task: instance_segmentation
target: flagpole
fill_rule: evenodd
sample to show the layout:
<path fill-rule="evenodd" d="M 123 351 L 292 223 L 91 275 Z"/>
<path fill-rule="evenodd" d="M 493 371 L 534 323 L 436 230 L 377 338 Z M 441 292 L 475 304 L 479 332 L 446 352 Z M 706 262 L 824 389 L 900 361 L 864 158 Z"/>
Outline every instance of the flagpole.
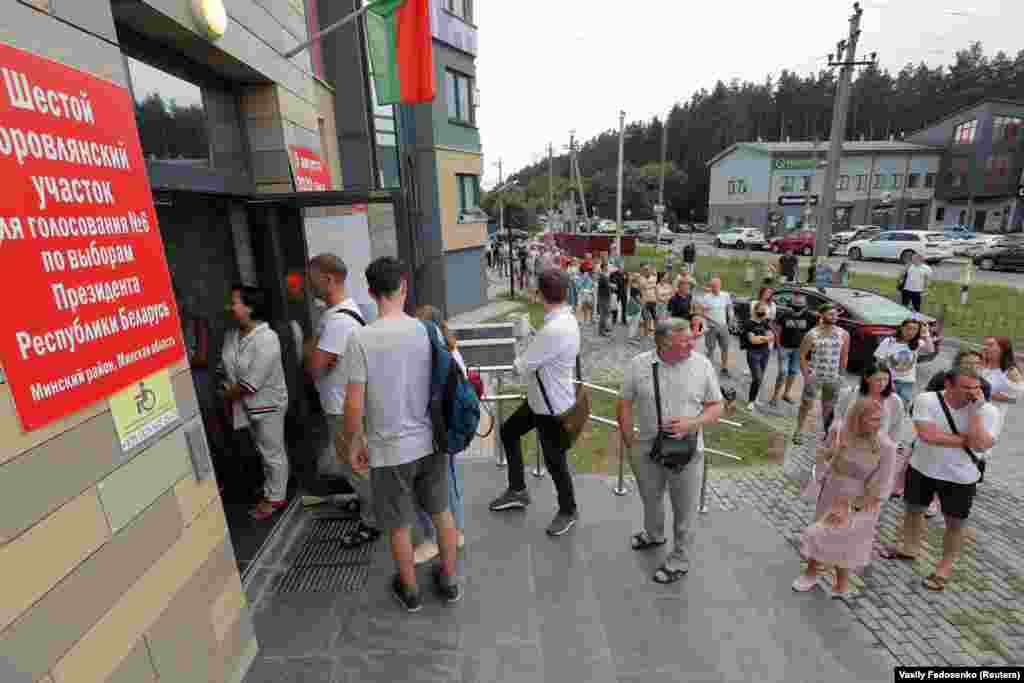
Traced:
<path fill-rule="evenodd" d="M 343 18 L 311 36 L 306 42 L 302 43 L 291 50 L 283 54 L 284 59 L 289 59 L 300 53 L 325 36 L 331 33 L 339 28 L 356 20 L 369 9 L 370 3 L 354 11 Z"/>

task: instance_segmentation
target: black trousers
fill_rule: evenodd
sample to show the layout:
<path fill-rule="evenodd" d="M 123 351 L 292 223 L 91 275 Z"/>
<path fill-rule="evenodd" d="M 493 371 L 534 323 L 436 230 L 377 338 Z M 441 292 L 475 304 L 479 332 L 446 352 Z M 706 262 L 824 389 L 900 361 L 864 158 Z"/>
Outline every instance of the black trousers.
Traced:
<path fill-rule="evenodd" d="M 576 504 L 572 479 L 567 462 L 567 453 L 559 446 L 559 438 L 562 428 L 561 424 L 556 417 L 535 414 L 525 400 L 516 411 L 505 421 L 500 430 L 500 437 L 506 454 L 509 488 L 518 491 L 526 490 L 525 475 L 525 466 L 522 455 L 521 440 L 523 436 L 536 429 L 547 468 L 557 491 L 559 511 L 566 514 L 576 513 Z"/>
<path fill-rule="evenodd" d="M 901 293 L 902 295 L 902 304 L 907 307 L 912 308 L 915 312 L 920 312 L 922 299 L 922 293 L 910 291 L 904 289 Z"/>

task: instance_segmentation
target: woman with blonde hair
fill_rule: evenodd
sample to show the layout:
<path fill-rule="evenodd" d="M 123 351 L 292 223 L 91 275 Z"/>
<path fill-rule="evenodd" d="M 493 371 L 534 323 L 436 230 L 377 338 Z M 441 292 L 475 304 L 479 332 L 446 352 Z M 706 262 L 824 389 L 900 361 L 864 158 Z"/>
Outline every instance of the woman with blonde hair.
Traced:
<path fill-rule="evenodd" d="M 877 528 L 882 499 L 891 483 L 896 459 L 896 445 L 882 429 L 883 407 L 875 398 L 865 396 L 856 400 L 847 412 L 844 438 L 838 448 L 820 451 L 813 484 L 819 484 L 820 491 L 812 484 L 804 493 L 808 495 L 818 494 L 814 521 L 801 535 L 801 553 L 808 561 L 807 568 L 792 584 L 793 591 L 804 592 L 812 590 L 816 585 L 818 572 L 822 565 L 833 565 L 836 573 L 832 589 L 834 597 L 846 597 L 849 593 L 849 573 L 864 567 L 870 562 L 873 541 Z"/>
<path fill-rule="evenodd" d="M 457 531 L 457 547 L 465 546 L 463 490 L 463 480 L 460 469 L 454 464 L 454 453 L 449 460 L 449 474 L 448 478 L 449 502 Z M 414 311 L 419 320 L 432 323 L 438 328 L 445 344 L 464 376 L 468 376 L 465 362 L 457 347 L 457 341 L 449 329 L 447 322 L 438 309 L 430 305 L 421 305 Z M 435 538 L 435 532 L 429 515 L 420 509 L 419 513 L 421 526 L 426 540 L 416 548 L 415 553 L 417 565 L 428 561 L 437 555 L 439 551 Z"/>

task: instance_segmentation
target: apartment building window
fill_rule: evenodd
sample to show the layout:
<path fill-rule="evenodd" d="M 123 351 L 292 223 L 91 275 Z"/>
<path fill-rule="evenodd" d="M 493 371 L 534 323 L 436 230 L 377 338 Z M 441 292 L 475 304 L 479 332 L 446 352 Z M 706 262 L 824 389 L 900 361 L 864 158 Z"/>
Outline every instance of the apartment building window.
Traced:
<path fill-rule="evenodd" d="M 741 194 L 746 194 L 748 191 L 747 183 L 745 179 L 734 179 L 729 181 L 728 182 L 728 192 L 730 195 Z"/>
<path fill-rule="evenodd" d="M 924 186 L 927 189 L 932 189 L 935 187 L 936 175 L 935 173 L 928 173 L 925 175 Z"/>
<path fill-rule="evenodd" d="M 468 211 L 479 207 L 479 177 L 475 175 L 467 175 L 460 174 L 456 176 L 459 193 L 459 199 L 460 215 Z"/>
<path fill-rule="evenodd" d="M 801 179 L 801 191 L 806 192 L 810 192 L 811 188 L 812 178 L 811 176 L 803 176 Z"/>
<path fill-rule="evenodd" d="M 173 162 L 179 165 L 208 168 L 211 164 L 210 140 L 202 90 L 199 85 L 130 57 L 126 57 L 135 105 L 135 115 L 143 152 L 147 159 Z"/>
<path fill-rule="evenodd" d="M 867 174 L 860 174 L 856 176 L 856 191 L 863 191 L 867 189 Z"/>
<path fill-rule="evenodd" d="M 963 123 L 956 127 L 954 134 L 954 140 L 955 144 L 971 144 L 974 142 L 977 128 L 977 120 L 973 120 Z"/>
<path fill-rule="evenodd" d="M 469 23 L 473 23 L 473 0 L 445 0 L 445 6 L 447 11 Z"/>
<path fill-rule="evenodd" d="M 906 187 L 909 189 L 916 189 L 920 186 L 921 178 L 920 174 L 916 173 L 908 174 L 907 179 Z"/>
<path fill-rule="evenodd" d="M 883 176 L 880 174 L 874 174 L 873 189 L 883 189 Z"/>
<path fill-rule="evenodd" d="M 1024 118 L 1003 116 L 998 116 L 994 118 L 994 142 L 1007 142 L 1012 144 L 1017 142 L 1022 130 L 1024 127 Z"/>
<path fill-rule="evenodd" d="M 446 92 L 449 120 L 470 125 L 474 124 L 473 91 L 474 79 L 461 73 L 451 70 L 446 70 Z"/>
<path fill-rule="evenodd" d="M 797 176 L 783 176 L 782 192 L 795 192 L 796 188 Z"/>
<path fill-rule="evenodd" d="M 850 183 L 850 175 L 842 175 L 839 177 L 839 181 L 837 185 L 837 190 L 848 190 Z"/>
<path fill-rule="evenodd" d="M 904 175 L 902 174 L 892 174 L 892 189 L 900 189 L 903 185 Z"/>
<path fill-rule="evenodd" d="M 944 220 L 945 216 L 945 207 L 937 207 L 935 217 L 936 223 L 940 223 Z"/>

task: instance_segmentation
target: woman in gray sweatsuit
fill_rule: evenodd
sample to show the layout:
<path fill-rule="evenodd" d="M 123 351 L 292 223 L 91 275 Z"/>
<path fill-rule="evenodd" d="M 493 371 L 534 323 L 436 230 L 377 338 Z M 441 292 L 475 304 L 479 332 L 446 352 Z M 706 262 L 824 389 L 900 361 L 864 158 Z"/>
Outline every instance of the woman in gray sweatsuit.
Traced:
<path fill-rule="evenodd" d="M 284 436 L 285 416 L 288 404 L 288 392 L 282 363 L 280 339 L 267 323 L 267 294 L 261 289 L 239 285 L 232 289 L 229 310 L 238 326 L 226 332 L 222 353 L 222 368 L 225 378 L 222 384 L 223 396 L 230 404 L 234 429 L 247 427 L 262 459 L 265 478 L 263 498 L 249 514 L 256 520 L 269 519 L 277 510 L 285 508 L 289 468 Z"/>

